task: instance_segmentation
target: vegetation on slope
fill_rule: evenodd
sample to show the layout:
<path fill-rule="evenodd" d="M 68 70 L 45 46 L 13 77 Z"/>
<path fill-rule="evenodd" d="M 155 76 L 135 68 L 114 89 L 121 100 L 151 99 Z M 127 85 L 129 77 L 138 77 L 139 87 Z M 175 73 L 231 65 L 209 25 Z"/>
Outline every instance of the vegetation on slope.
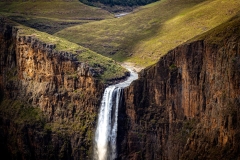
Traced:
<path fill-rule="evenodd" d="M 77 20 L 82 19 L 100 19 L 111 18 L 111 15 L 106 11 L 93 7 L 85 5 L 81 3 L 77 0 L 67 1 L 58 0 L 48 1 L 40 0 L 32 1 L 28 0 L 30 1 L 8 1 L 0 2 L 0 4 L 1 12 L 12 13 L 16 13 L 26 15 L 32 15 L 41 17 L 45 17 L 62 19 L 63 17 L 67 19 Z"/>
<path fill-rule="evenodd" d="M 34 1 L 0 1 L 0 14 L 5 16 L 17 22 L 30 27 L 52 34 L 67 27 L 74 26 L 72 25 L 87 23 L 93 21 L 105 19 L 109 18 L 113 18 L 113 15 L 106 11 L 101 9 L 85 5 L 81 3 L 77 0 L 67 1 L 57 0 L 49 1 L 39 0 Z"/>
<path fill-rule="evenodd" d="M 140 8 L 134 12 L 124 17 L 104 20 L 97 22 L 93 22 L 86 24 L 73 26 L 65 29 L 55 34 L 56 35 L 67 39 L 81 45 L 89 48 L 99 53 L 113 58 L 118 61 L 126 61 L 135 63 L 142 66 L 148 66 L 154 63 L 162 56 L 170 50 L 192 38 L 205 32 L 219 25 L 236 15 L 240 7 L 240 1 L 232 0 L 225 1 L 219 0 L 163 0 Z"/>
<path fill-rule="evenodd" d="M 41 41 L 49 44 L 53 44 L 56 46 L 55 50 L 60 51 L 66 51 L 77 55 L 78 60 L 87 64 L 92 68 L 97 71 L 101 71 L 100 76 L 99 78 L 104 81 L 111 80 L 111 79 L 120 78 L 125 76 L 127 71 L 123 68 L 117 63 L 113 60 L 107 57 L 105 57 L 92 51 L 88 49 L 66 40 L 65 39 L 54 36 L 48 34 L 43 32 L 37 31 L 34 29 L 23 26 L 16 26 L 19 30 L 19 35 L 26 36 L 26 35 L 33 36 Z"/>
<path fill-rule="evenodd" d="M 91 156 L 92 154 L 92 149 L 91 149 L 93 134 L 92 123 L 96 118 L 96 114 L 90 114 L 86 111 L 79 111 L 74 115 L 75 121 L 57 121 L 49 122 L 43 112 L 40 108 L 36 106 L 34 107 L 23 101 L 10 99 L 6 97 L 0 97 L 0 118 L 0 128 L 1 132 L 0 139 L 1 149 L 0 153 L 6 157 L 10 159 L 20 159 L 23 157 L 36 157 L 40 159 L 68 159 L 64 156 L 73 157 L 72 153 L 80 152 L 82 156 L 86 155 Z M 78 135 L 84 143 L 78 148 L 74 148 L 65 145 L 66 141 L 70 145 L 71 136 Z M 70 110 L 72 106 L 68 105 L 65 109 Z M 57 145 L 53 142 L 57 137 Z M 44 146 L 39 151 L 38 146 Z M 27 159 L 37 159 L 35 158 L 24 158 Z M 40 153 L 42 155 L 37 155 Z"/>
<path fill-rule="evenodd" d="M 236 38 L 236 39 L 240 37 L 240 12 L 239 10 L 238 14 L 225 23 L 222 24 L 215 28 L 214 28 L 208 32 L 205 33 L 201 35 L 195 37 L 189 41 L 189 42 L 197 40 L 202 39 L 209 44 L 213 44 L 220 45 L 220 46 L 225 44 L 228 39 L 229 41 L 229 37 L 232 37 L 234 34 L 234 38 Z"/>
<path fill-rule="evenodd" d="M 25 123 L 34 124 L 35 122 L 39 123 L 43 123 L 44 119 L 43 118 L 42 111 L 41 113 L 40 108 L 34 107 L 24 104 L 22 102 L 15 100 L 17 101 L 13 101 L 8 99 L 3 99 L 5 100 L 0 100 L 0 116 L 3 117 L 11 117 L 12 121 L 13 119 L 15 123 L 21 124 Z"/>

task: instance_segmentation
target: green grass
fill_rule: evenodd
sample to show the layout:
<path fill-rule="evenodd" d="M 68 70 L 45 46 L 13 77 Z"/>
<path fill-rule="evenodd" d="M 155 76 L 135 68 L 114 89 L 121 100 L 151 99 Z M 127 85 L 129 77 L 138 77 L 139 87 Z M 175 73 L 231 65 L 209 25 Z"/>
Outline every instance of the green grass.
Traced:
<path fill-rule="evenodd" d="M 145 67 L 155 63 L 162 56 L 170 50 L 196 36 L 201 34 L 225 22 L 234 16 L 240 9 L 240 1 L 232 0 L 163 0 L 158 2 L 139 8 L 132 13 L 122 18 L 108 19 L 67 28 L 55 34 L 60 37 L 63 37 L 69 40 L 86 47 L 103 55 L 111 57 L 118 61 L 125 61 L 132 62 Z"/>
<path fill-rule="evenodd" d="M 65 28 L 73 26 L 78 24 L 78 25 L 91 22 L 95 20 L 76 20 L 66 19 L 62 19 L 47 17 L 43 17 L 28 15 L 19 14 L 13 13 L 9 13 L 1 12 L 0 14 L 3 16 L 7 17 L 12 20 L 19 23 L 29 27 L 34 28 L 40 31 L 46 32 L 50 34 L 53 34 Z"/>
<path fill-rule="evenodd" d="M 126 70 L 121 67 L 121 66 L 111 59 L 105 57 L 79 45 L 68 41 L 63 38 L 59 38 L 55 36 L 52 36 L 44 32 L 53 33 L 66 27 L 72 26 L 78 24 L 88 23 L 92 21 L 96 21 L 109 18 L 113 18 L 113 15 L 106 11 L 98 8 L 85 5 L 78 1 L 79 0 L 67 1 L 55 0 L 50 2 L 41 0 L 34 1 L 36 2 L 30 1 L 20 2 L 0 2 L 0 15 L 7 17 L 14 21 L 18 22 L 23 25 L 16 26 L 19 28 L 19 35 L 25 36 L 26 35 L 33 36 L 43 42 L 56 45 L 56 50 L 61 51 L 67 51 L 77 55 L 79 61 L 87 63 L 93 69 L 100 72 L 98 78 L 104 81 L 125 76 Z M 38 31 L 32 28 L 40 30 Z M 30 27 L 23 26 L 25 25 Z"/>
<path fill-rule="evenodd" d="M 18 29 L 18 32 L 19 36 L 30 36 L 34 37 L 39 40 L 48 44 L 53 44 L 56 46 L 55 50 L 58 51 L 66 51 L 77 55 L 78 60 L 87 64 L 97 72 L 99 73 L 96 78 L 98 78 L 104 82 L 115 78 L 119 78 L 125 76 L 127 70 L 122 67 L 117 63 L 113 60 L 111 58 L 105 57 L 99 54 L 88 49 L 71 42 L 59 37 L 53 36 L 44 32 L 41 32 L 31 28 L 20 25 L 15 24 Z"/>
<path fill-rule="evenodd" d="M 38 0 L 36 1 L 26 1 L 0 2 L 0 15 L 8 17 L 12 20 L 27 26 L 52 34 L 67 27 L 73 26 L 77 24 L 81 24 L 86 23 L 93 21 L 111 18 L 113 18 L 113 15 L 106 11 L 101 9 L 89 6 L 83 4 L 77 0 L 67 1 L 63 1 L 59 0 L 49 1 Z"/>
<path fill-rule="evenodd" d="M 58 0 L 48 1 L 40 0 L 32 1 L 28 0 L 30 1 L 21 1 L 15 2 L 17 1 L 9 2 L 0 2 L 0 8 L 1 12 L 19 14 L 36 16 L 63 19 L 79 20 L 82 19 L 100 19 L 111 18 L 112 16 L 110 13 L 104 10 L 97 8 L 89 6 L 83 4 L 77 0 L 67 1 Z"/>
<path fill-rule="evenodd" d="M 239 12 L 236 16 L 232 18 L 228 21 L 227 22 L 222 24 L 215 28 L 201 35 L 197 36 L 189 41 L 189 42 L 194 41 L 201 39 L 210 44 L 220 45 L 220 46 L 224 44 L 224 42 L 229 41 L 229 38 L 234 36 L 236 39 L 240 37 L 240 10 Z"/>
<path fill-rule="evenodd" d="M 47 35 L 42 39 L 53 41 L 54 44 L 59 44 L 56 49 L 72 51 L 77 49 L 81 50 L 76 44 L 86 47 L 83 50 L 89 52 L 78 57 L 94 66 L 97 66 L 97 63 L 103 63 L 98 59 L 106 59 L 98 55 L 95 59 L 87 48 L 101 54 L 112 58 L 118 62 L 132 62 L 144 67 L 151 65 L 158 61 L 160 57 L 164 55 L 170 50 L 194 37 L 200 35 L 225 22 L 236 15 L 240 7 L 240 2 L 235 0 L 163 0 L 138 8 L 132 13 L 124 17 L 118 18 L 113 18 L 113 15 L 106 11 L 97 8 L 84 5 L 77 0 L 69 2 L 57 1 L 48 2 L 44 1 L 30 2 L 32 1 L 20 2 L 0 2 L 1 14 L 25 25 L 30 26 L 66 39 L 75 43 L 70 45 L 66 41 L 62 42 L 63 39 L 53 38 Z M 102 76 L 111 79 L 111 72 L 107 73 Z M 112 71 L 113 72 L 118 72 L 119 68 Z M 107 68 L 112 68 L 110 64 Z"/>

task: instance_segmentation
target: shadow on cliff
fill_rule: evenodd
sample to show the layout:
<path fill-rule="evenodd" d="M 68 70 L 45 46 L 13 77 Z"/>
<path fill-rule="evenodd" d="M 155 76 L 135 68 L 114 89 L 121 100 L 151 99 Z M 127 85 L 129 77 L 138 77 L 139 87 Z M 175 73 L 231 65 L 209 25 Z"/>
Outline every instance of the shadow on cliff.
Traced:
<path fill-rule="evenodd" d="M 159 15 L 160 16 L 162 16 L 156 20 L 156 18 L 154 19 L 150 19 L 152 18 L 151 16 L 143 18 L 143 21 L 136 23 L 139 23 L 138 29 L 142 31 L 138 32 L 134 32 L 134 34 L 131 34 L 125 37 L 122 41 L 122 43 L 119 48 L 128 52 L 124 54 L 128 54 L 130 53 L 136 48 L 140 41 L 143 42 L 143 41 L 147 41 L 157 36 L 158 33 L 161 32 L 164 23 L 178 16 L 183 11 L 205 2 L 205 0 L 191 0 L 185 1 L 173 0 L 169 0 L 163 9 L 167 10 L 169 11 L 161 11 L 161 7 L 159 10 L 159 7 L 153 9 L 151 13 Z M 121 58 L 122 61 L 125 61 L 130 58 L 131 55 L 129 55 Z M 146 25 L 150 25 L 151 26 L 144 28 L 146 29 L 141 30 L 141 27 Z M 190 4 L 191 5 L 186 5 L 186 3 L 190 3 Z M 164 12 L 164 15 L 160 14 Z M 173 9 L 171 11 L 171 8 L 175 8 Z M 177 8 L 179 9 L 177 11 L 176 7 Z M 191 3 L 194 3 L 195 4 L 191 4 Z M 142 20 L 141 17 L 140 20 Z M 134 20 L 137 21 L 137 20 L 138 19 Z"/>
<path fill-rule="evenodd" d="M 238 14 L 232 19 L 210 31 L 198 38 L 200 40 L 180 46 L 170 51 L 155 65 L 142 71 L 138 80 L 134 82 L 125 90 L 124 111 L 119 113 L 125 118 L 119 124 L 124 133 L 118 138 L 119 155 L 119 159 L 131 159 L 133 160 L 142 159 L 236 159 L 239 155 L 239 102 L 240 56 L 240 40 L 240 18 Z"/>
<path fill-rule="evenodd" d="M 1 85 L 0 88 L 0 105 L 3 100 L 4 96 L 4 95 Z"/>

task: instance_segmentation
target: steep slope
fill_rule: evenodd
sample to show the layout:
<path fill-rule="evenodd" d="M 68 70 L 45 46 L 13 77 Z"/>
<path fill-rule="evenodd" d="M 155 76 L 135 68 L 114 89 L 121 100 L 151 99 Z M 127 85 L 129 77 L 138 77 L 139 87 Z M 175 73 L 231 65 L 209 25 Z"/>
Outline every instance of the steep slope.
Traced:
<path fill-rule="evenodd" d="M 106 11 L 101 9 L 89 6 L 83 4 L 77 0 L 70 0 L 66 1 L 62 0 L 53 0 L 49 1 L 43 0 L 37 0 L 31 1 L 33 0 L 21 1 L 8 1 L 2 0 L 4 1 L 0 1 L 0 14 L 20 23 L 27 26 L 52 34 L 67 27 L 73 26 L 77 24 L 81 24 L 104 19 L 113 18 L 113 15 Z"/>
<path fill-rule="evenodd" d="M 239 114 L 240 96 L 240 24 L 240 17 L 238 16 L 228 22 L 207 33 L 203 37 L 198 37 L 193 41 L 180 46 L 168 52 L 168 54 L 162 57 L 157 64 L 141 71 L 139 80 L 135 81 L 130 87 L 125 90 L 125 106 L 121 109 L 121 113 L 119 133 L 119 159 L 186 159 L 238 159 L 240 155 L 240 118 Z"/>
<path fill-rule="evenodd" d="M 106 70 L 109 75 L 116 77 L 116 68 L 122 70 L 125 77 L 125 70 L 111 60 L 86 49 L 82 47 L 59 38 L 24 27 L 4 19 L 0 19 L 0 104 L 0 151 L 1 155 L 9 159 L 89 159 L 92 154 L 92 138 L 98 109 L 104 87 L 101 76 Z M 101 63 L 97 64 L 96 59 L 101 58 Z"/>
<path fill-rule="evenodd" d="M 120 18 L 104 20 L 102 21 L 79 25 L 67 28 L 55 34 L 56 35 L 87 47 L 101 54 L 112 57 L 116 60 L 133 62 L 142 66 L 148 66 L 157 62 L 157 60 L 171 49 L 172 49 L 186 41 L 215 27 L 233 17 L 239 10 L 240 6 L 240 2 L 235 0 L 224 1 L 220 0 L 161 0 L 161 1 L 139 8 L 132 13 Z"/>

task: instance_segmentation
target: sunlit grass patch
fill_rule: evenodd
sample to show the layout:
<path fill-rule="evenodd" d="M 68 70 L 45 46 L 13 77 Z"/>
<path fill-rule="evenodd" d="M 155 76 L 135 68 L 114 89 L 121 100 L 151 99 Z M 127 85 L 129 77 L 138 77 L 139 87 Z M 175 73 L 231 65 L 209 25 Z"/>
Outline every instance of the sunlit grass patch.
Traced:
<path fill-rule="evenodd" d="M 55 34 L 56 35 L 62 37 L 91 49 L 99 53 L 113 58 L 117 61 L 125 61 L 137 63 L 139 65 L 144 66 L 148 66 L 157 62 L 159 58 L 165 54 L 170 50 L 196 36 L 202 34 L 234 17 L 240 9 L 240 1 L 232 0 L 227 1 L 217 0 L 164 0 L 139 8 L 132 13 L 120 18 L 110 19 L 97 22 L 93 22 L 86 24 L 73 26 L 65 29 Z"/>

